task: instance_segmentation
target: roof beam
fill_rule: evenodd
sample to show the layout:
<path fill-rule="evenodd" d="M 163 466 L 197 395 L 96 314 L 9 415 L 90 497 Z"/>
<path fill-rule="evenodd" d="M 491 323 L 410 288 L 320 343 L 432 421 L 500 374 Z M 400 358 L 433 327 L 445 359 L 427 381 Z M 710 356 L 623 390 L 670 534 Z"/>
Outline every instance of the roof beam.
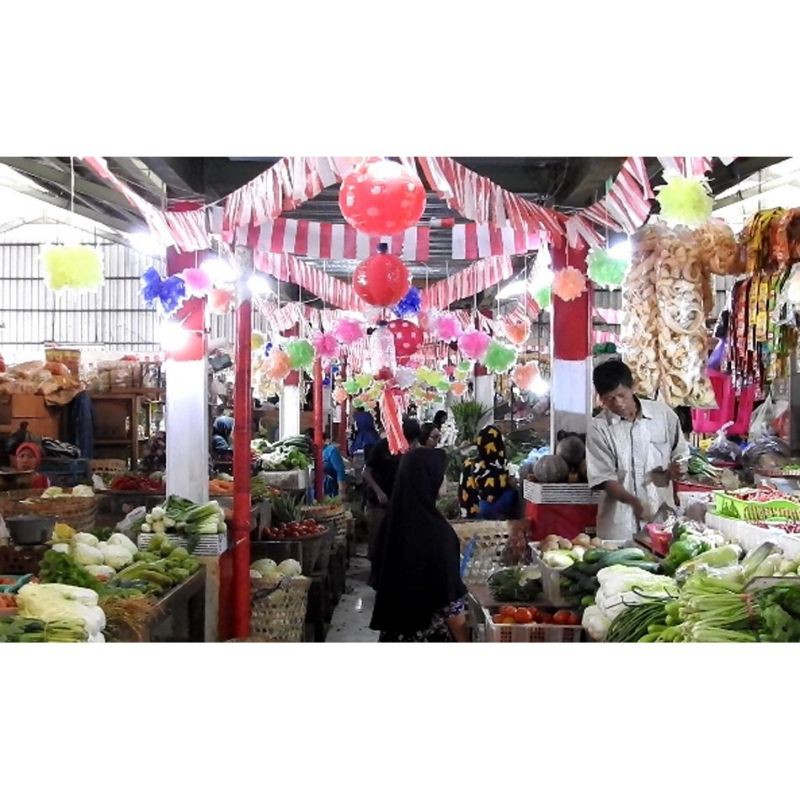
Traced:
<path fill-rule="evenodd" d="M 203 158 L 193 158 L 139 157 L 139 159 L 163 181 L 170 195 L 174 197 L 182 197 L 188 199 L 203 199 L 205 195 L 202 174 L 202 166 Z"/>
<path fill-rule="evenodd" d="M 152 170 L 138 158 L 124 157 L 109 157 L 108 161 L 112 163 L 127 178 L 135 184 L 134 188 L 150 195 L 149 199 L 159 205 L 166 199 L 167 191 L 166 183 Z"/>
<path fill-rule="evenodd" d="M 29 177 L 50 182 L 69 193 L 71 191 L 72 177 L 71 173 L 41 163 L 34 159 L 10 157 L 11 158 L 0 158 L 1 162 Z M 84 194 L 88 197 L 110 206 L 129 216 L 134 215 L 135 211 L 119 192 L 106 186 L 95 183 L 75 174 L 74 179 L 74 186 L 76 194 Z"/>

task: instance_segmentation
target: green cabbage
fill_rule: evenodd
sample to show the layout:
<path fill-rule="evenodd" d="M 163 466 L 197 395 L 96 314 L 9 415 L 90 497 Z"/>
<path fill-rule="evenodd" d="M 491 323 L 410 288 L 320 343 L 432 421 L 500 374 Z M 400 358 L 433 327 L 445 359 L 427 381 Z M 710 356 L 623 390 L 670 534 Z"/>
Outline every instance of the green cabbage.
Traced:
<path fill-rule="evenodd" d="M 287 577 L 297 577 L 302 575 L 302 568 L 300 563 L 294 559 L 286 559 L 277 566 L 277 571 Z"/>
<path fill-rule="evenodd" d="M 84 566 L 91 564 L 100 564 L 104 563 L 104 559 L 103 552 L 99 549 L 83 543 L 78 543 L 73 545 L 71 552 L 73 559 L 79 564 Z"/>

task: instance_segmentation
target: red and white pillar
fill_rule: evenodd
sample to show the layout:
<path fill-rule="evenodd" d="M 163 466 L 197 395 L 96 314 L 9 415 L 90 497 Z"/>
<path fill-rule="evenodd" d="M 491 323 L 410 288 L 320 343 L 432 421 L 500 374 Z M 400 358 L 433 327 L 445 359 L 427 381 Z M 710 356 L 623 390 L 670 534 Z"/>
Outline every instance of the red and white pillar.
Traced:
<path fill-rule="evenodd" d="M 591 326 L 592 300 L 590 284 L 586 292 L 574 300 L 566 302 L 553 295 L 551 327 L 551 443 L 554 447 L 558 430 L 586 433 L 591 413 L 592 391 L 591 377 L 592 367 Z M 587 269 L 586 260 L 588 249 L 584 243 L 578 247 L 569 247 L 565 240 L 562 245 L 552 248 L 551 254 L 554 272 L 571 266 L 585 274 Z"/>

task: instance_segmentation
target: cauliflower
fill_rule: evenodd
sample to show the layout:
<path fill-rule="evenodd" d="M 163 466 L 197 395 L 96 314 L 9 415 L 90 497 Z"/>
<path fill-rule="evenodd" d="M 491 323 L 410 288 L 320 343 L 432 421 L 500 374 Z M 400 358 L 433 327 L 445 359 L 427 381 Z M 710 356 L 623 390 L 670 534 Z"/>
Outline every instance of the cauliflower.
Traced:
<path fill-rule="evenodd" d="M 103 563 L 104 559 L 103 554 L 99 548 L 83 543 L 76 543 L 72 548 L 71 553 L 75 561 L 79 564 L 83 566 L 94 564 L 98 565 Z"/>
<path fill-rule="evenodd" d="M 74 535 L 72 539 L 73 544 L 84 544 L 96 548 L 98 547 L 99 541 L 97 537 L 90 533 L 81 532 Z"/>
<path fill-rule="evenodd" d="M 101 581 L 105 581 L 111 578 L 116 574 L 116 570 L 112 566 L 104 565 L 91 564 L 85 566 L 84 569 L 90 574 Z"/>
<path fill-rule="evenodd" d="M 122 533 L 114 533 L 109 537 L 108 542 L 109 545 L 122 547 L 128 550 L 133 557 L 138 551 L 136 544 L 126 535 Z"/>
<path fill-rule="evenodd" d="M 108 544 L 102 552 L 104 563 L 116 570 L 122 569 L 133 561 L 133 555 L 129 550 L 121 546 Z"/>

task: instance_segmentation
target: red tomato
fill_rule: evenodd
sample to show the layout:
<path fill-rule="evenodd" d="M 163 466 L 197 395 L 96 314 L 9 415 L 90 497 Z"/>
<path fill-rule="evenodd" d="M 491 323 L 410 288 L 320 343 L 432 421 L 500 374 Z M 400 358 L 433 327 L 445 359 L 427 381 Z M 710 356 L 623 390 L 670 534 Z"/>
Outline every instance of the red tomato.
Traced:
<path fill-rule="evenodd" d="M 572 624 L 572 614 L 569 610 L 561 609 L 556 612 L 553 616 L 553 623 L 560 625 L 568 625 Z"/>
<path fill-rule="evenodd" d="M 514 616 L 516 623 L 523 624 L 528 624 L 533 622 L 533 617 L 530 609 L 526 608 L 518 608 Z"/>
<path fill-rule="evenodd" d="M 513 616 L 504 616 L 502 619 L 502 623 L 505 624 L 515 624 L 516 620 Z"/>
<path fill-rule="evenodd" d="M 515 606 L 505 605 L 500 608 L 499 612 L 502 616 L 513 617 L 515 616 L 517 610 Z"/>
<path fill-rule="evenodd" d="M 542 624 L 552 624 L 553 620 L 553 615 L 549 613 L 545 612 L 541 612 L 539 618 L 539 622 Z"/>
<path fill-rule="evenodd" d="M 529 609 L 532 619 L 533 622 L 539 622 L 541 614 L 540 610 L 534 607 Z"/>
<path fill-rule="evenodd" d="M 492 618 L 493 622 L 497 624 L 502 624 L 503 623 L 505 618 L 502 614 L 498 613 L 497 613 L 492 616 Z"/>

